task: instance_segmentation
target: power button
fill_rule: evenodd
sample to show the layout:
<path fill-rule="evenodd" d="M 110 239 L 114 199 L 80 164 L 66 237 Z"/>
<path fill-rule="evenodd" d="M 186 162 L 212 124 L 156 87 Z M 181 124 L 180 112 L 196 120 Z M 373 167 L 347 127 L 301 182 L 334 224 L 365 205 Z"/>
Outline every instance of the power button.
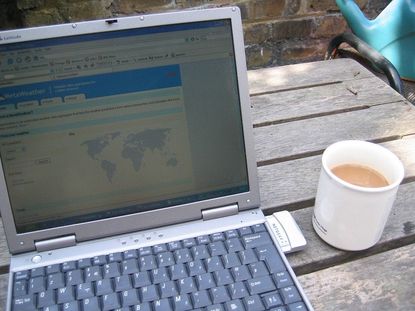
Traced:
<path fill-rule="evenodd" d="M 42 259 L 43 258 L 39 255 L 34 255 L 36 256 L 32 257 L 31 261 L 34 263 L 39 263 Z"/>

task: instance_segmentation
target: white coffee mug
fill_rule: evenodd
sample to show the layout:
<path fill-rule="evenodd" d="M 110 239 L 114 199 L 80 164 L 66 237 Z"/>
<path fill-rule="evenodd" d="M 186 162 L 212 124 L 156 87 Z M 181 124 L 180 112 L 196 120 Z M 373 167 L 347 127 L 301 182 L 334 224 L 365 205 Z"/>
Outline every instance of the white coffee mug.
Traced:
<path fill-rule="evenodd" d="M 397 193 L 398 187 L 404 176 L 404 168 L 398 157 L 384 147 L 364 141 L 349 140 L 335 143 L 329 146 L 324 152 L 322 158 L 322 167 L 317 192 L 312 222 L 315 230 L 320 237 L 329 244 L 340 249 L 356 251 L 369 248 L 379 241 Z M 389 181 L 387 186 L 375 188 L 356 186 L 341 179 L 332 172 L 332 168 L 345 164 L 355 164 L 372 168 L 383 175 Z"/>

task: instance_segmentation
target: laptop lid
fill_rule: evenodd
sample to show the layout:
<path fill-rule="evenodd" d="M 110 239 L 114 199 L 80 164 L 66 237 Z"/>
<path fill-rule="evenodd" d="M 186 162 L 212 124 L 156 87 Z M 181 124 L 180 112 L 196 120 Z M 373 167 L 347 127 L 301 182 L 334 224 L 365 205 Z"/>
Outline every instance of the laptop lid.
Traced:
<path fill-rule="evenodd" d="M 259 193 L 256 175 L 256 165 L 252 139 L 252 130 L 241 19 L 238 8 L 220 8 L 93 21 L 0 32 L 0 207 L 9 248 L 12 253 L 30 251 L 46 241 L 82 241 L 202 218 L 202 211 L 217 207 L 235 205 L 241 211 L 259 206 Z"/>

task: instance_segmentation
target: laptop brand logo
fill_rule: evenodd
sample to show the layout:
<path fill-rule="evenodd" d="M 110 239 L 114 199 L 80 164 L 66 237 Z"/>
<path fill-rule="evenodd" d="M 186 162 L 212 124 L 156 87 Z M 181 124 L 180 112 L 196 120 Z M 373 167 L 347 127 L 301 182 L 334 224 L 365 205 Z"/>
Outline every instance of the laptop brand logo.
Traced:
<path fill-rule="evenodd" d="M 14 40 L 21 39 L 21 35 L 17 34 L 17 35 L 4 36 L 0 36 L 0 41 Z"/>

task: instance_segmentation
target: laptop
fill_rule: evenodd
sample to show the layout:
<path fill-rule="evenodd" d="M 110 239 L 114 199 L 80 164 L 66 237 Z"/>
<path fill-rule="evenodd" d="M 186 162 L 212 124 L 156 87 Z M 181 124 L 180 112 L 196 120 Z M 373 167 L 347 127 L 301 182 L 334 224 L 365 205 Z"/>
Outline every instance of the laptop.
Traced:
<path fill-rule="evenodd" d="M 1 213 L 11 257 L 7 310 L 78 311 L 99 310 L 233 310 L 313 310 L 260 210 L 241 19 L 238 8 L 231 7 L 118 18 L 0 32 L 0 185 Z"/>

